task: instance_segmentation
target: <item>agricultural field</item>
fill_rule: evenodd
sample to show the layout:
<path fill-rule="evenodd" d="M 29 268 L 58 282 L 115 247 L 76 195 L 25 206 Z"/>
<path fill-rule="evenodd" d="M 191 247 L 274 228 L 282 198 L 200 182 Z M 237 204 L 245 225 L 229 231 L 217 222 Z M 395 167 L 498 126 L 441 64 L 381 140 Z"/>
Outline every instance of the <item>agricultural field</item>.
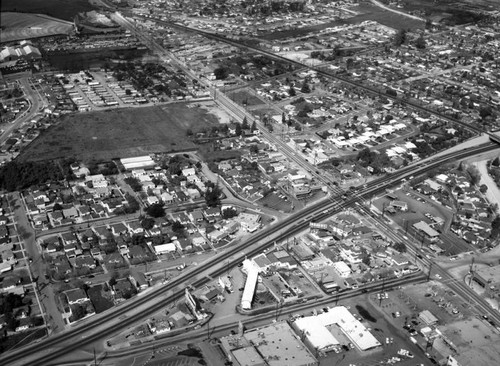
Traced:
<path fill-rule="evenodd" d="M 50 17 L 50 16 L 38 14 L 31 14 L 7 12 L 0 13 L 0 22 L 2 26 L 2 31 L 0 34 L 0 43 L 33 38 L 42 37 L 59 34 L 70 34 L 73 30 L 73 24 L 69 22 Z"/>
<path fill-rule="evenodd" d="M 190 104 L 180 103 L 161 106 L 120 109 L 67 115 L 62 117 L 60 122 L 43 133 L 25 149 L 19 157 L 20 161 L 35 161 L 56 159 L 66 157 L 73 157 L 79 160 L 87 161 L 92 159 L 103 160 L 110 160 L 116 158 L 131 157 L 160 152 L 176 152 L 196 149 L 196 145 L 188 139 L 186 133 L 188 129 L 196 129 L 218 125 L 219 121 L 216 116 L 199 107 Z"/>

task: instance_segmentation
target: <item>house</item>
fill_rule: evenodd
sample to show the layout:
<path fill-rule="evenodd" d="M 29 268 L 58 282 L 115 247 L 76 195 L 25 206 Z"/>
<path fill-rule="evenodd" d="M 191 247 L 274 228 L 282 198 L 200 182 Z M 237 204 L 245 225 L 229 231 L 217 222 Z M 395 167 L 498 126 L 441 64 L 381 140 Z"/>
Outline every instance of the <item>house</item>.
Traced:
<path fill-rule="evenodd" d="M 118 253 L 111 253 L 106 256 L 104 260 L 105 264 L 111 266 L 111 267 L 120 266 L 123 264 L 124 260 L 122 256 Z"/>
<path fill-rule="evenodd" d="M 95 269 L 96 267 L 96 263 L 95 259 L 90 256 L 86 256 L 84 257 L 77 257 L 75 260 L 75 267 L 80 268 L 87 267 L 85 268 L 91 269 Z"/>
<path fill-rule="evenodd" d="M 395 200 L 391 202 L 391 206 L 395 208 L 394 209 L 404 212 L 408 211 L 408 206 L 407 202 Z"/>
<path fill-rule="evenodd" d="M 126 223 L 126 225 L 131 233 L 132 234 L 142 234 L 144 233 L 144 229 L 143 228 L 140 224 L 140 222 L 136 220 L 137 221 L 133 221 Z"/>
<path fill-rule="evenodd" d="M 190 213 L 191 220 L 195 223 L 198 223 L 203 221 L 204 220 L 204 216 L 201 210 L 194 210 L 194 211 Z"/>
<path fill-rule="evenodd" d="M 16 328 L 15 327 L 15 332 L 19 332 L 27 330 L 31 327 L 33 326 L 32 320 L 28 317 L 24 316 L 26 317 L 22 317 L 18 320 L 19 322 Z"/>
<path fill-rule="evenodd" d="M 182 170 L 182 175 L 185 177 L 196 175 L 196 172 L 194 168 L 186 168 Z"/>
<path fill-rule="evenodd" d="M 135 288 L 129 280 L 128 278 L 123 278 L 125 279 L 119 279 L 113 287 L 115 292 L 115 296 L 119 299 L 121 298 L 126 299 L 130 298 L 131 296 L 135 294 Z"/>
<path fill-rule="evenodd" d="M 7 221 L 9 221 L 7 216 L 3 215 L 1 215 L 0 218 L 0 226 L 5 225 L 9 222 Z"/>
<path fill-rule="evenodd" d="M 84 290 L 79 288 L 75 288 L 64 292 L 70 305 L 76 304 L 80 304 L 84 303 L 89 300 Z"/>
<path fill-rule="evenodd" d="M 148 254 L 144 248 L 138 245 L 133 245 L 129 247 L 129 252 L 128 254 L 129 258 L 132 258 L 140 260 L 145 260 L 148 258 Z"/>
<path fill-rule="evenodd" d="M 79 216 L 78 211 L 74 206 L 69 206 L 71 207 L 64 208 L 62 211 L 64 217 L 67 218 L 74 218 Z"/>
<path fill-rule="evenodd" d="M 211 223 L 215 222 L 219 217 L 220 219 L 220 211 L 218 208 L 214 207 L 210 208 L 209 208 L 203 211 L 203 214 L 206 220 L 210 223 Z"/>
<path fill-rule="evenodd" d="M 160 197 L 163 203 L 166 204 L 172 204 L 174 201 L 174 197 L 169 193 L 167 192 L 163 192 Z"/>
<path fill-rule="evenodd" d="M 342 278 L 346 278 L 350 276 L 352 272 L 350 267 L 344 262 L 342 261 L 338 261 L 340 262 L 335 262 L 333 263 L 333 267 L 337 274 Z"/>
<path fill-rule="evenodd" d="M 129 277 L 130 282 L 139 290 L 143 290 L 147 288 L 149 286 L 145 275 L 141 272 L 132 272 L 130 276 Z"/>

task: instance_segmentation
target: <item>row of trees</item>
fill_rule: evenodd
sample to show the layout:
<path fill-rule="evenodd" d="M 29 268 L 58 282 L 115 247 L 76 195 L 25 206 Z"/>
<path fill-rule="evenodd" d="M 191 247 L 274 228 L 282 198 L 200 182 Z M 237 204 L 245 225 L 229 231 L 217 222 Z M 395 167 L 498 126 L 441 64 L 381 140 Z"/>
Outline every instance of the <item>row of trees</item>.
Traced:
<path fill-rule="evenodd" d="M 29 162 L 24 162 L 16 160 L 9 162 L 0 168 L 0 188 L 9 191 L 13 191 L 25 189 L 35 185 L 43 184 L 51 182 L 65 180 L 63 179 L 71 180 L 75 178 L 70 168 L 70 164 L 73 163 L 73 160 L 66 159 L 61 161 L 57 160 L 53 161 Z"/>

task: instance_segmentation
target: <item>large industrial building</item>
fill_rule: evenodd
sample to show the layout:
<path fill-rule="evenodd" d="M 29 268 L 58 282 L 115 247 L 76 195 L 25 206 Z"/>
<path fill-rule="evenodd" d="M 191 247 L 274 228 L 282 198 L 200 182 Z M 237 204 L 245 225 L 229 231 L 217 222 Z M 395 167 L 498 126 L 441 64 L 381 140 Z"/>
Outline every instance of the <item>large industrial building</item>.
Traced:
<path fill-rule="evenodd" d="M 38 59 L 41 58 L 41 54 L 39 50 L 35 47 L 31 45 L 30 41 L 21 41 L 19 45 L 13 46 L 8 46 L 3 48 L 0 52 L 0 63 L 19 60 L 19 59 L 28 60 Z"/>
<path fill-rule="evenodd" d="M 349 340 L 359 349 L 363 351 L 377 347 L 382 344 L 366 329 L 364 325 L 353 316 L 345 306 L 338 306 L 324 313 L 312 316 L 296 319 L 292 324 L 295 330 L 304 337 L 305 343 L 312 349 L 317 349 L 326 353 L 339 347 L 340 343 L 327 328 L 335 324 Z"/>
<path fill-rule="evenodd" d="M 286 321 L 281 321 L 270 325 L 250 330 L 246 332 L 221 338 L 221 344 L 228 358 L 232 361 L 235 366 L 262 366 L 266 365 L 271 366 L 309 366 L 318 365 L 318 362 L 311 352 L 301 341 Z"/>
<path fill-rule="evenodd" d="M 125 158 L 120 159 L 121 162 L 125 169 L 128 170 L 138 169 L 143 168 L 141 169 L 151 168 L 155 166 L 156 164 L 152 159 L 150 156 L 139 156 L 141 157 Z"/>
<path fill-rule="evenodd" d="M 241 307 L 243 310 L 247 310 L 251 309 L 251 306 L 257 283 L 259 272 L 259 267 L 252 261 L 247 259 L 243 263 L 243 270 L 247 276 L 245 285 L 241 300 Z"/>

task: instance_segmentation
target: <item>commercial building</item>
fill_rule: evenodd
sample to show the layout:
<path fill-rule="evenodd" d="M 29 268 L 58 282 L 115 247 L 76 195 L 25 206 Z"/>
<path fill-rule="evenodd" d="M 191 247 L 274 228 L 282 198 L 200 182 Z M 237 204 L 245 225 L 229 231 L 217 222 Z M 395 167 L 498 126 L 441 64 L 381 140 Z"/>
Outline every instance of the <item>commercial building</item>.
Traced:
<path fill-rule="evenodd" d="M 318 362 L 311 352 L 297 336 L 285 320 L 276 323 L 247 331 L 239 334 L 221 338 L 221 345 L 227 356 L 235 365 L 239 365 L 258 366 L 262 365 L 275 366 L 309 366 L 318 365 Z"/>
<path fill-rule="evenodd" d="M 437 238 L 440 234 L 426 223 L 427 222 L 421 221 L 414 224 L 413 225 L 414 228 L 422 232 L 432 241 L 437 240 Z"/>
<path fill-rule="evenodd" d="M 127 158 L 119 159 L 126 170 L 130 170 L 142 168 L 142 169 L 147 168 L 151 168 L 155 166 L 156 164 L 152 159 L 150 156 L 143 156 L 139 157 Z"/>
<path fill-rule="evenodd" d="M 382 345 L 365 327 L 362 323 L 355 318 L 345 306 L 338 306 L 324 313 L 313 316 L 296 319 L 293 323 L 293 327 L 299 334 L 303 335 L 306 344 L 312 349 L 316 349 L 326 352 L 339 347 L 339 342 L 327 328 L 333 325 L 337 325 L 344 335 L 359 349 L 363 351 L 371 349 Z"/>
<path fill-rule="evenodd" d="M 247 273 L 247 277 L 241 301 L 241 308 L 245 310 L 251 309 L 251 305 L 255 291 L 258 277 L 259 273 L 259 268 L 255 265 L 253 261 L 247 259 L 243 263 L 243 271 Z"/>
<path fill-rule="evenodd" d="M 438 321 L 438 320 L 429 310 L 425 310 L 421 312 L 420 311 L 419 318 L 427 325 L 433 325 L 437 323 Z"/>

